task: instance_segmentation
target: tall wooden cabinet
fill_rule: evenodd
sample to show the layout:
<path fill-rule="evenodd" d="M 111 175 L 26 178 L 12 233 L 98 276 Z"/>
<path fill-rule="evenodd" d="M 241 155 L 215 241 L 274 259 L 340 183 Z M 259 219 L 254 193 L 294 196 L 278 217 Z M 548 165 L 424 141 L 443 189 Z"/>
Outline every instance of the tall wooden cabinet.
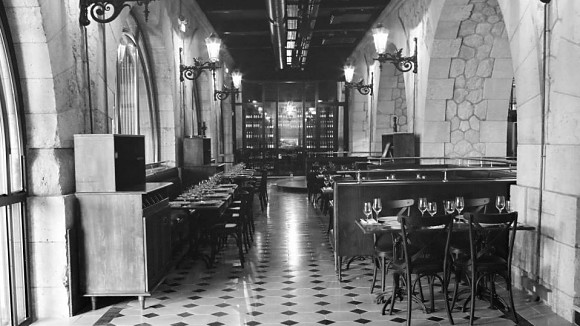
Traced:
<path fill-rule="evenodd" d="M 94 310 L 96 306 L 96 298 L 100 296 L 138 296 L 143 308 L 145 299 L 161 281 L 168 269 L 171 255 L 171 239 L 169 199 L 168 195 L 170 183 L 145 183 L 143 136 L 113 135 L 94 135 L 75 135 L 75 170 L 77 191 L 76 195 L 80 208 L 81 263 L 84 267 L 85 296 L 91 297 Z"/>
<path fill-rule="evenodd" d="M 189 138 L 184 138 L 183 142 L 184 162 L 184 166 L 194 166 L 207 165 L 211 163 L 211 139 L 203 137 L 187 137 Z"/>
<path fill-rule="evenodd" d="M 384 156 L 385 147 L 389 144 L 389 152 L 386 157 L 415 157 L 415 137 L 413 133 L 391 133 L 389 134 L 382 134 L 382 142 L 383 154 Z"/>

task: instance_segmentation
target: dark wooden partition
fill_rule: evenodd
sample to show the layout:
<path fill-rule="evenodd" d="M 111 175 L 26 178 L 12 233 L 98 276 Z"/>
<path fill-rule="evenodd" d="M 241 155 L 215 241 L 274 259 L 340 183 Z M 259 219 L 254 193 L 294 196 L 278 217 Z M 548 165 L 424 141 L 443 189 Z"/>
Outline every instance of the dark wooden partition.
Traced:
<path fill-rule="evenodd" d="M 363 203 L 378 197 L 383 201 L 410 198 L 416 201 L 420 197 L 425 197 L 430 201 L 437 201 L 440 213 L 442 212 L 442 201 L 446 199 L 452 199 L 460 195 L 467 199 L 485 197 L 491 198 L 493 202 L 496 195 L 503 195 L 509 198 L 509 187 L 516 182 L 515 176 L 511 178 L 480 178 L 479 172 L 470 176 L 465 174 L 463 179 L 456 179 L 445 182 L 438 180 L 396 180 L 364 181 L 360 183 L 353 181 L 336 181 L 334 188 L 334 226 L 331 237 L 335 255 L 336 270 L 340 274 L 343 259 L 348 257 L 361 256 L 369 256 L 373 254 L 373 235 L 364 235 L 355 223 L 356 219 L 364 218 L 363 209 Z M 415 204 L 411 214 L 420 214 Z M 495 212 L 495 206 L 487 208 Z"/>

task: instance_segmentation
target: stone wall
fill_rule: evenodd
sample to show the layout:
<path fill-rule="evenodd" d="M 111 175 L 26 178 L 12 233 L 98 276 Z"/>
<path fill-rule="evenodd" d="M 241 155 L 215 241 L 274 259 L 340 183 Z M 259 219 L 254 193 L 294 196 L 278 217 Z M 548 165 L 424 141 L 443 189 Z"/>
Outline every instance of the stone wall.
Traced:
<path fill-rule="evenodd" d="M 443 9 L 440 22 L 435 33 L 435 48 L 429 69 L 429 83 L 425 111 L 425 120 L 433 122 L 448 122 L 449 135 L 437 124 L 425 124 L 423 142 L 432 143 L 430 147 L 444 145 L 444 156 L 452 157 L 506 156 L 507 114 L 513 67 L 509 48 L 509 44 L 501 10 L 496 0 L 469 0 L 471 1 L 447 2 Z M 428 150 L 424 145 L 423 149 Z"/>

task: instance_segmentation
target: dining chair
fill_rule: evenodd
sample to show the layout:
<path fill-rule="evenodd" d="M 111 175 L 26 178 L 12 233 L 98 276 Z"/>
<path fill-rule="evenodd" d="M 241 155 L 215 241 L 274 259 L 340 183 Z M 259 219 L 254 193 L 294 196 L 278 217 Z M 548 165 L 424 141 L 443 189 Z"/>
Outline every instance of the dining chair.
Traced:
<path fill-rule="evenodd" d="M 488 297 L 490 304 L 494 307 L 498 302 L 507 308 L 508 306 L 496 293 L 495 281 L 497 274 L 505 280 L 509 298 L 509 308 L 513 314 L 514 322 L 518 322 L 513 299 L 511 272 L 511 263 L 518 216 L 517 212 L 510 213 L 488 214 L 466 213 L 465 216 L 468 222 L 469 232 L 469 242 L 470 254 L 469 259 L 454 259 L 453 264 L 454 269 L 464 273 L 470 286 L 470 293 L 463 305 L 463 311 L 468 301 L 470 305 L 470 325 L 474 325 L 475 297 Z M 457 299 L 459 283 L 459 278 L 456 277 L 453 297 L 451 306 L 453 307 Z"/>
<path fill-rule="evenodd" d="M 371 286 L 370 293 L 373 293 L 376 282 L 378 269 L 381 269 L 381 291 L 385 292 L 386 286 L 386 276 L 388 272 L 389 266 L 393 258 L 393 247 L 396 242 L 396 234 L 387 235 L 375 236 L 374 255 L 373 259 L 374 265 L 373 278 Z M 402 199 L 398 200 L 392 200 L 383 202 L 381 212 L 385 215 L 410 216 L 410 207 L 414 205 L 414 199 Z"/>
<path fill-rule="evenodd" d="M 487 211 L 487 206 L 490 202 L 490 198 L 469 198 L 464 200 L 464 212 L 479 213 L 486 213 Z"/>
<path fill-rule="evenodd" d="M 385 313 L 386 307 L 390 304 L 389 314 L 392 314 L 396 298 L 402 298 L 403 294 L 401 286 L 401 281 L 405 284 L 407 299 L 407 325 L 411 325 L 412 302 L 414 301 L 420 304 L 425 312 L 431 313 L 435 310 L 434 297 L 434 287 L 435 279 L 439 280 L 443 291 L 445 307 L 449 321 L 452 325 L 454 324 L 448 299 L 447 282 L 447 274 L 450 266 L 450 261 L 448 252 L 454 223 L 453 214 L 429 217 L 419 217 L 403 216 L 400 223 L 401 227 L 400 235 L 401 239 L 402 255 L 396 255 L 391 263 L 391 267 L 393 278 L 393 286 L 391 298 L 383 305 L 382 313 Z M 421 287 L 420 279 L 425 277 L 428 279 L 430 294 L 430 310 L 426 307 L 423 296 L 417 296 L 417 286 Z"/>

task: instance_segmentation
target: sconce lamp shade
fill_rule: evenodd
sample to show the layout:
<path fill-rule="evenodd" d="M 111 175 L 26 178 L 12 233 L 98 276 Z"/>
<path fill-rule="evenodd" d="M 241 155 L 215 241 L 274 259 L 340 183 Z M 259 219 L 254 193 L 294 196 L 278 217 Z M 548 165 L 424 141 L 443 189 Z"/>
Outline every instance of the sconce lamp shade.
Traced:
<path fill-rule="evenodd" d="M 219 55 L 221 44 L 221 39 L 220 39 L 213 33 L 205 40 L 207 48 L 209 60 L 211 62 L 218 62 L 219 60 Z"/>
<path fill-rule="evenodd" d="M 187 31 L 187 26 L 188 22 L 185 18 L 184 16 L 180 15 L 178 18 L 178 25 L 181 32 L 184 33 Z"/>
<path fill-rule="evenodd" d="M 353 79 L 354 75 L 355 67 L 351 64 L 345 64 L 344 69 L 343 67 L 344 71 L 345 80 L 347 83 L 351 83 Z"/>
<path fill-rule="evenodd" d="M 234 88 L 238 89 L 241 87 L 242 75 L 240 71 L 236 70 L 232 72 L 231 77 L 232 75 L 232 80 L 234 87 Z"/>
<path fill-rule="evenodd" d="M 387 43 L 388 37 L 388 31 L 382 24 L 378 24 L 374 29 L 373 27 L 373 39 L 376 51 L 379 55 L 381 54 L 385 54 L 386 52 Z"/>

